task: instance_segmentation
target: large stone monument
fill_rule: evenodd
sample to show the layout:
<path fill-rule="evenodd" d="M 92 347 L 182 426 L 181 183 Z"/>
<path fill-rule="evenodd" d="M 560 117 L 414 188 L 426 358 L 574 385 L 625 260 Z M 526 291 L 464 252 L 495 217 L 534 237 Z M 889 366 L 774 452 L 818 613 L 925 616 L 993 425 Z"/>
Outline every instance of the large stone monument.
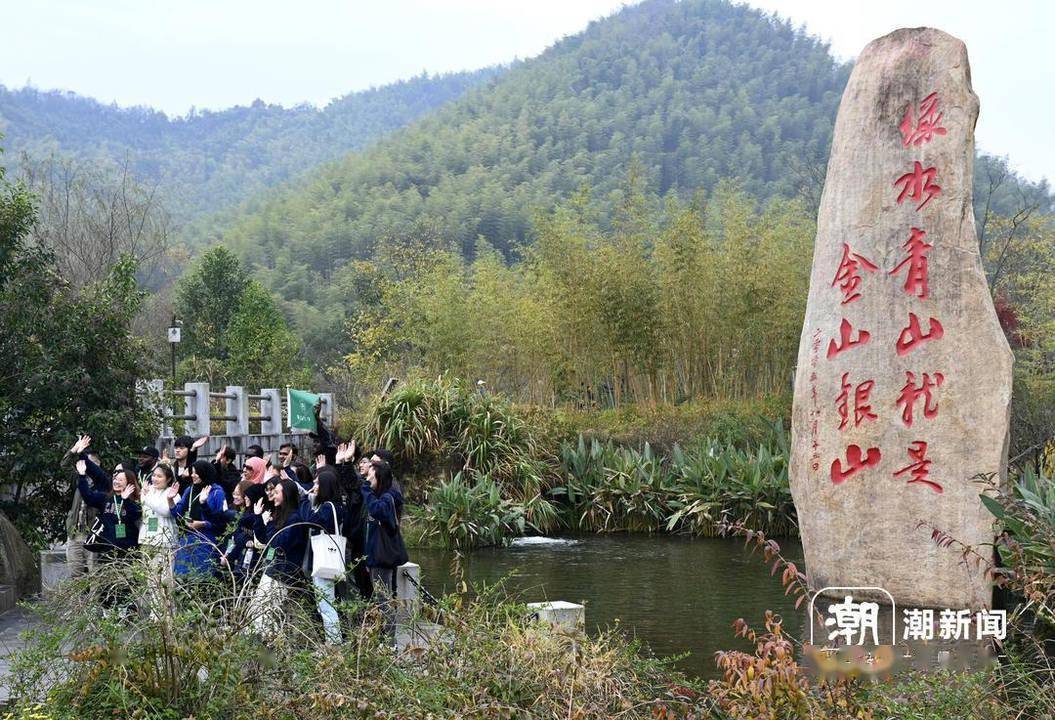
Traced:
<path fill-rule="evenodd" d="M 870 43 L 859 57 L 840 105 L 820 208 L 809 295 L 795 378 L 791 480 L 811 588 L 882 586 L 900 605 L 979 609 L 990 606 L 991 590 L 983 569 L 964 565 L 958 552 L 937 547 L 921 521 L 983 551 L 993 537 L 993 519 L 980 503 L 978 474 L 1003 474 L 1006 459 L 1010 409 L 1012 356 L 996 316 L 981 264 L 972 209 L 973 133 L 978 113 L 965 44 L 939 30 L 901 29 Z"/>

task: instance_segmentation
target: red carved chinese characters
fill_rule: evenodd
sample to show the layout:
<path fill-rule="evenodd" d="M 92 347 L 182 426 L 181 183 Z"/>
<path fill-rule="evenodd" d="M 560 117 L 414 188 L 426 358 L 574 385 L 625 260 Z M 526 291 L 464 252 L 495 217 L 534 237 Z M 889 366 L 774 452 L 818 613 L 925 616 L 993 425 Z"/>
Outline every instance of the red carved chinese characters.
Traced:
<path fill-rule="evenodd" d="M 850 444 L 847 449 L 847 467 L 843 469 L 842 460 L 838 458 L 832 462 L 830 474 L 832 483 L 838 485 L 863 469 L 877 465 L 881 458 L 881 452 L 879 448 L 870 448 L 863 455 L 861 448 L 855 444 Z"/>
<path fill-rule="evenodd" d="M 913 422 L 915 404 L 918 399 L 923 398 L 923 416 L 927 419 L 931 419 L 937 416 L 938 406 L 933 397 L 933 390 L 942 385 L 944 378 L 943 373 L 935 373 L 933 379 L 929 373 L 923 373 L 923 380 L 917 388 L 915 374 L 910 371 L 906 371 L 906 382 L 896 403 L 899 406 L 903 405 L 902 418 L 905 425 L 911 427 Z"/>
<path fill-rule="evenodd" d="M 937 92 L 932 92 L 920 103 L 918 120 L 914 118 L 914 109 L 910 104 L 899 126 L 902 137 L 903 146 L 907 148 L 911 145 L 919 146 L 931 140 L 934 135 L 946 135 L 946 130 L 941 124 L 943 113 L 936 112 L 940 101 Z"/>
<path fill-rule="evenodd" d="M 855 428 L 866 420 L 873 420 L 878 417 L 872 410 L 870 403 L 869 396 L 875 385 L 874 380 L 867 380 L 857 385 L 853 392 L 853 424 Z M 836 407 L 841 419 L 839 430 L 845 429 L 850 421 L 850 399 L 852 386 L 848 381 L 849 372 L 842 374 L 841 387 L 842 391 L 836 401 Z"/>
<path fill-rule="evenodd" d="M 909 457 L 913 462 L 909 465 L 895 472 L 893 476 L 898 477 L 906 473 L 910 473 L 911 477 L 906 484 L 920 483 L 940 494 L 943 493 L 943 487 L 937 482 L 929 479 L 931 460 L 926 458 L 928 443 L 924 441 L 914 441 L 907 451 Z"/>
<path fill-rule="evenodd" d="M 847 304 L 861 297 L 858 288 L 862 282 L 860 272 L 862 268 L 870 272 L 876 272 L 877 266 L 863 256 L 852 252 L 848 243 L 843 243 L 843 252 L 842 259 L 832 283 L 832 287 L 838 285 L 844 297 L 841 304 Z"/>
<path fill-rule="evenodd" d="M 912 427 L 916 418 L 934 419 L 939 413 L 938 392 L 946 378 L 941 372 L 915 374 L 906 370 L 906 380 L 895 403 L 905 426 Z M 906 294 L 920 300 L 929 300 L 929 252 L 935 246 L 926 240 L 928 231 L 914 226 L 903 246 L 906 255 L 886 275 L 895 276 L 904 273 L 903 289 Z M 932 92 L 920 102 L 907 107 L 898 127 L 904 148 L 918 148 L 937 137 L 946 136 L 939 92 Z M 878 418 L 870 398 L 877 385 L 871 378 L 855 384 L 851 380 L 852 371 L 842 372 L 839 393 L 834 402 L 839 418 L 839 430 L 855 428 Z M 898 205 L 908 202 L 919 212 L 943 192 L 937 180 L 938 168 L 913 160 L 912 169 L 894 180 Z M 842 256 L 831 285 L 841 293 L 843 306 L 862 298 L 865 272 L 876 273 L 877 265 L 851 249 L 850 243 L 843 243 Z M 903 357 L 924 343 L 943 338 L 944 328 L 937 318 L 925 314 L 922 322 L 916 313 L 909 312 L 907 325 L 899 332 L 895 345 L 896 355 Z M 830 481 L 837 486 L 865 469 L 875 467 L 881 462 L 882 450 L 878 447 L 863 448 L 857 444 L 849 444 L 845 456 L 831 461 Z M 908 476 L 907 484 L 921 484 L 938 493 L 943 493 L 942 485 L 930 478 L 931 460 L 927 458 L 928 442 L 915 439 L 907 450 L 910 464 L 894 473 L 896 477 Z M 843 352 L 871 341 L 871 332 L 855 329 L 848 318 L 842 318 L 837 337 L 829 340 L 826 358 L 831 359 Z M 814 387 L 812 399 L 816 409 L 816 391 Z"/>
<path fill-rule="evenodd" d="M 851 339 L 853 331 L 852 325 L 845 317 L 840 324 L 840 338 L 838 344 L 834 338 L 830 340 L 826 355 L 827 359 L 831 359 L 840 353 L 855 346 L 865 344 L 870 340 L 871 334 L 865 330 L 860 330 L 856 340 Z"/>
<path fill-rule="evenodd" d="M 930 328 L 928 333 L 923 333 L 918 317 L 913 313 L 909 313 L 909 325 L 902 330 L 896 343 L 896 351 L 899 356 L 904 356 L 923 342 L 940 339 L 944 332 L 942 324 L 934 317 L 929 318 Z"/>
<path fill-rule="evenodd" d="M 915 161 L 913 170 L 903 175 L 894 182 L 895 187 L 903 185 L 896 202 L 900 204 L 907 198 L 920 202 L 916 207 L 917 211 L 921 210 L 931 199 L 941 193 L 941 187 L 933 182 L 937 172 L 936 167 L 923 168 L 919 161 Z"/>
<path fill-rule="evenodd" d="M 909 255 L 888 274 L 894 275 L 907 265 L 908 269 L 903 289 L 910 295 L 915 295 L 921 299 L 927 299 L 929 294 L 928 283 L 928 262 L 926 254 L 934 246 L 923 241 L 926 232 L 913 226 L 910 233 L 910 239 L 903 245 L 908 251 Z"/>

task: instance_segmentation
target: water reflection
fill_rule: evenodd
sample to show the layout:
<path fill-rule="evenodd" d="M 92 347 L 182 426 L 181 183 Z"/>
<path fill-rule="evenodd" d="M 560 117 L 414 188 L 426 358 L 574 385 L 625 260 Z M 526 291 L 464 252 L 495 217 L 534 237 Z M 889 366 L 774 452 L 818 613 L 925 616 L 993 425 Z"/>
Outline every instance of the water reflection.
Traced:
<path fill-rule="evenodd" d="M 470 585 L 481 582 L 493 583 L 515 573 L 507 582 L 508 590 L 517 592 L 523 601 L 562 600 L 586 604 L 587 629 L 612 626 L 618 621 L 623 630 L 643 640 L 659 655 L 691 654 L 676 663 L 681 670 L 705 677 L 717 676 L 712 653 L 720 649 L 748 648 L 734 637 L 731 624 L 739 616 L 761 629 L 764 612 L 768 608 L 785 616 L 785 630 L 800 638 L 802 618 L 794 609 L 794 599 L 785 597 L 778 577 L 771 577 L 759 554 L 752 555 L 736 540 L 634 534 L 602 536 L 595 535 L 559 537 L 560 542 L 526 541 L 505 549 L 481 550 L 462 554 L 440 550 L 413 549 L 411 560 L 421 564 L 425 587 L 434 594 L 452 591 L 462 578 Z M 795 541 L 781 542 L 784 555 L 797 563 L 801 558 L 801 546 Z"/>

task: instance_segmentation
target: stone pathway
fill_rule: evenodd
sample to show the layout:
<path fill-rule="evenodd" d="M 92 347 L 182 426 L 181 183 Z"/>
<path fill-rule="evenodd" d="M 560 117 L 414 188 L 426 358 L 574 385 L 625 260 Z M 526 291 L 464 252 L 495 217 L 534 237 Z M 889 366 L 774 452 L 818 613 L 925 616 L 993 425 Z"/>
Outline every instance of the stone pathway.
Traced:
<path fill-rule="evenodd" d="M 35 626 L 36 622 L 29 611 L 22 607 L 16 607 L 0 615 L 0 704 L 10 699 L 10 656 L 20 649 L 24 648 L 26 643 L 21 636 L 25 631 L 30 630 Z"/>

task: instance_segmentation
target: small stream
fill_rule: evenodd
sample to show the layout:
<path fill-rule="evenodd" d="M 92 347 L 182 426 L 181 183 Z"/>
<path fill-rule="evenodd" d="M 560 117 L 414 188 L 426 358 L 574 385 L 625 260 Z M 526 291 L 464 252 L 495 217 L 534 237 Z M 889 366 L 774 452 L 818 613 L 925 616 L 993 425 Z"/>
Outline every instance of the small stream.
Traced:
<path fill-rule="evenodd" d="M 797 638 L 801 636 L 802 615 L 794 609 L 794 599 L 784 596 L 778 575 L 773 577 L 758 551 L 752 556 L 741 540 L 637 534 L 563 536 L 555 539 L 521 538 L 510 548 L 477 550 L 460 556 L 450 551 L 412 548 L 410 561 L 420 563 L 425 587 L 435 595 L 453 590 L 457 581 L 456 568 L 458 562 L 468 584 L 508 579 L 506 587 L 523 601 L 562 600 L 585 604 L 587 631 L 619 624 L 623 631 L 641 638 L 660 657 L 690 653 L 675 665 L 688 674 L 709 678 L 718 676 L 712 654 L 722 649 L 749 649 L 747 644 L 733 636 L 732 622 L 740 616 L 760 630 L 766 608 L 782 614 L 785 629 Z M 801 564 L 801 545 L 795 540 L 780 541 L 784 556 Z"/>

